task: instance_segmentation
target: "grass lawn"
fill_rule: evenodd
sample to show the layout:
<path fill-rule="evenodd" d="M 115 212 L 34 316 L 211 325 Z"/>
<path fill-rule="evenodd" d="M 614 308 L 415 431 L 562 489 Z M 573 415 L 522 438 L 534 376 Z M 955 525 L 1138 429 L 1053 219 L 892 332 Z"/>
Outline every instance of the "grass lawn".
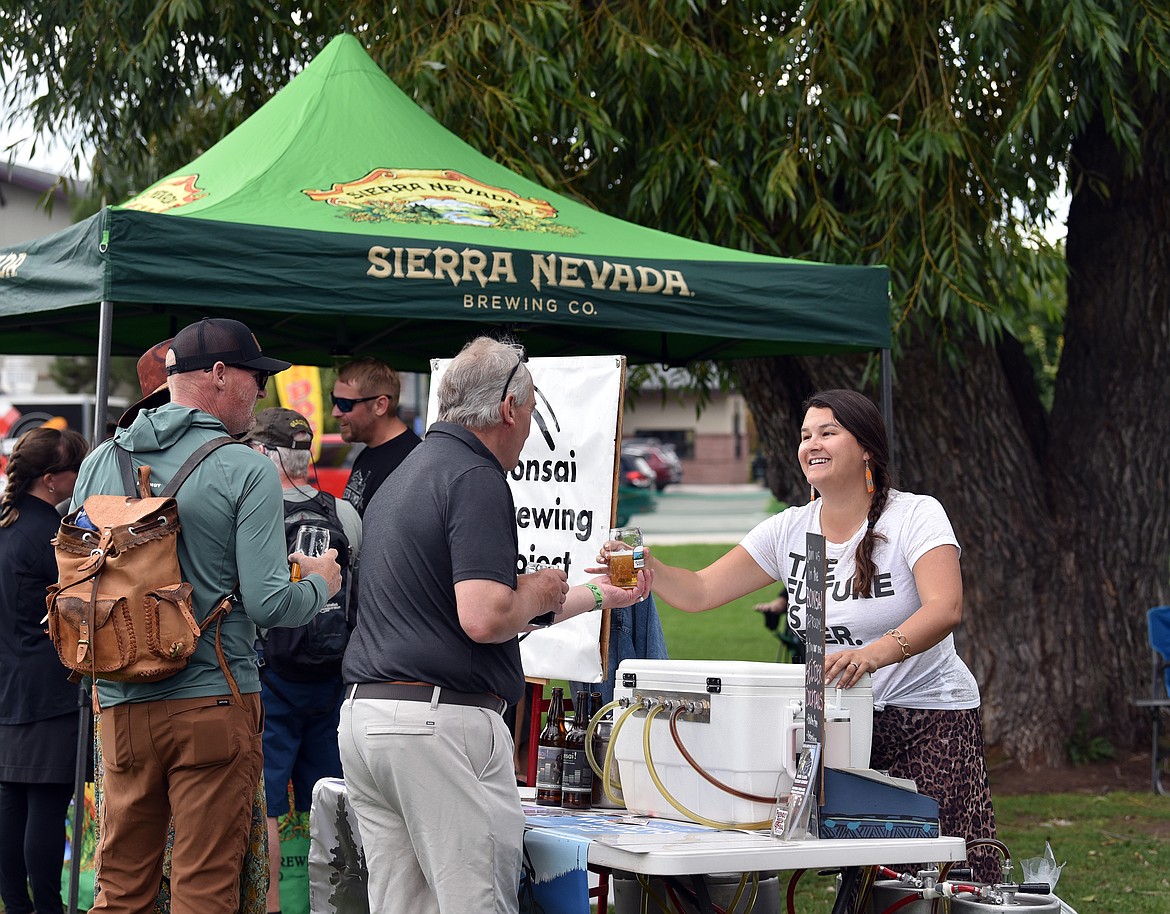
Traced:
<path fill-rule="evenodd" d="M 780 642 L 764 625 L 762 615 L 753 610 L 754 605 L 776 598 L 780 585 L 774 584 L 722 607 L 703 613 L 678 612 L 665 601 L 659 600 L 658 605 L 671 659 L 720 659 L 762 661 L 776 661 Z M 729 545 L 701 545 L 654 546 L 653 553 L 667 564 L 694 569 L 705 567 L 728 551 Z"/>

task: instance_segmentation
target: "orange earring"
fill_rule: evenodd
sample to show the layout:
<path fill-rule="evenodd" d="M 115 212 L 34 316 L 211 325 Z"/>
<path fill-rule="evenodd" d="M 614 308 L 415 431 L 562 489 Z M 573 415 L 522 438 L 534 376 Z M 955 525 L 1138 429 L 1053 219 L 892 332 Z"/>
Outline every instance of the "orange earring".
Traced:
<path fill-rule="evenodd" d="M 810 500 L 809 498 L 810 503 L 815 501 L 817 497 L 817 492 L 814 486 L 810 485 Z"/>
<path fill-rule="evenodd" d="M 865 477 L 867 493 L 872 494 L 875 492 L 875 485 L 873 479 L 868 458 L 865 462 Z"/>

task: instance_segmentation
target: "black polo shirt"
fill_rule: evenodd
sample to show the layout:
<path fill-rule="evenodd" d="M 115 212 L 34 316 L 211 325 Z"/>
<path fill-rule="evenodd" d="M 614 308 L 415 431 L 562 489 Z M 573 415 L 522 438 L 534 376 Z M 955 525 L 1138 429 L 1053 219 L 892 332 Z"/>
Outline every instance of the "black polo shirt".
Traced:
<path fill-rule="evenodd" d="M 345 656 L 343 675 L 347 683 L 386 681 L 420 681 L 466 692 L 490 692 L 515 705 L 524 690 L 518 640 L 482 645 L 469 638 L 459 623 L 454 584 L 469 580 L 491 580 L 515 589 L 518 546 L 514 504 L 504 469 L 484 444 L 462 425 L 435 422 L 421 444 L 414 449 L 368 503 L 363 518 L 363 549 L 359 587 L 359 619 Z"/>

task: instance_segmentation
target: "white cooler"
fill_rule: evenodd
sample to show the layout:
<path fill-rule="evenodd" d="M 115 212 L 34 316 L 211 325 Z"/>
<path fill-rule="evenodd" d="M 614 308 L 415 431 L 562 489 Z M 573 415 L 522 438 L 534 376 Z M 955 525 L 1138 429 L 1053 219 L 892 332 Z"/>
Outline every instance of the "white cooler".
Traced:
<path fill-rule="evenodd" d="M 738 661 L 625 660 L 618 667 L 614 697 L 635 700 L 643 697 L 708 703 L 709 713 L 682 715 L 677 726 L 680 741 L 698 765 L 718 781 L 741 792 L 762 797 L 786 795 L 791 789 L 793 764 L 803 738 L 804 665 Z M 704 779 L 678 750 L 669 731 L 669 711 L 659 711 L 651 723 L 651 762 L 666 791 L 682 806 L 708 820 L 735 826 L 772 820 L 776 803 L 744 799 L 727 792 Z M 652 780 L 643 753 L 643 734 L 648 713 L 640 710 L 630 715 L 615 736 L 614 752 L 626 806 L 631 812 L 681 820 L 689 818 L 666 799 Z M 849 714 L 849 768 L 868 768 L 870 759 L 873 711 L 871 683 L 867 673 L 856 687 L 842 691 L 841 706 Z M 835 705 L 836 689 L 826 689 L 826 707 Z M 840 758 L 840 746 L 826 749 Z M 624 712 L 616 708 L 615 720 Z"/>

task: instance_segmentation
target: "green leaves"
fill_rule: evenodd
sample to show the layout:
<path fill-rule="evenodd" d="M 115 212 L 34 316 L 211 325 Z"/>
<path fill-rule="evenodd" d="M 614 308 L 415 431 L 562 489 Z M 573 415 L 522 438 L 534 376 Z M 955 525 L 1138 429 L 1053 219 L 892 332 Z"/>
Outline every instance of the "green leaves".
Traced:
<path fill-rule="evenodd" d="M 352 31 L 407 93 L 479 150 L 564 193 L 645 225 L 729 246 L 844 263 L 889 263 L 893 278 L 892 320 L 902 326 L 910 315 L 936 324 L 943 339 L 993 339 L 1024 294 L 1013 260 L 1063 174 L 1072 134 L 1100 112 L 1115 143 L 1137 157 L 1141 134 L 1133 99 L 1162 85 L 1170 68 L 1170 12 L 1157 0 L 953 0 L 937 8 L 895 0 L 838 3 L 698 5 L 682 0 L 585 4 L 546 0 L 453 5 L 431 0 L 396 8 L 361 0 L 343 6 L 312 1 L 292 7 L 253 0 L 214 5 L 203 0 L 124 0 L 116 4 L 44 0 L 32 10 L 0 14 L 0 59 L 15 75 L 0 95 L 10 108 L 28 103 L 37 128 L 51 132 L 76 123 L 94 160 L 94 182 L 112 200 L 122 199 L 204 150 L 280 89 L 336 32 Z"/>

